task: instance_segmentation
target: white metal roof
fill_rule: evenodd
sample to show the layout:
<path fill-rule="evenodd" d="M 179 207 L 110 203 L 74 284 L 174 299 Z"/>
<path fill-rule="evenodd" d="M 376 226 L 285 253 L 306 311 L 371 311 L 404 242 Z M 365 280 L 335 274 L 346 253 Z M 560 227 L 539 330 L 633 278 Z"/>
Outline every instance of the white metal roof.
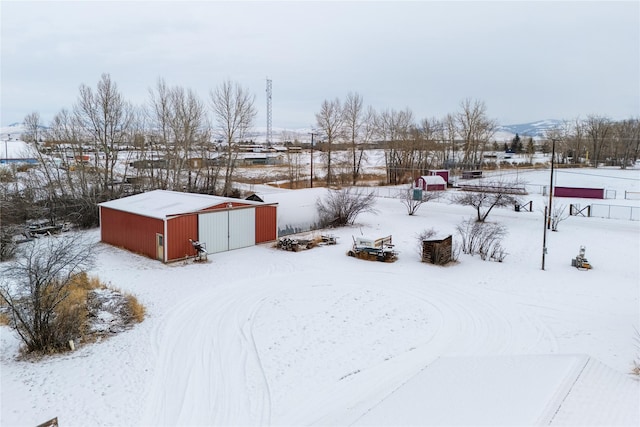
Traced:
<path fill-rule="evenodd" d="M 114 200 L 102 203 L 99 206 L 154 218 L 165 219 L 170 216 L 180 214 L 199 211 L 223 203 L 239 204 L 238 203 L 260 206 L 264 203 L 240 199 L 191 193 L 163 190 L 154 190 L 151 191 Z"/>

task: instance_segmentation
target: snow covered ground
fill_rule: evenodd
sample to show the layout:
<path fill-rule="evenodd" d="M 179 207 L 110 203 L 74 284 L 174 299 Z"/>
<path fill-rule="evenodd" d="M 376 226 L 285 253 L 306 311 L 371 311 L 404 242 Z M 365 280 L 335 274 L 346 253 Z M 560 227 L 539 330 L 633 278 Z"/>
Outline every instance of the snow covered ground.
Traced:
<path fill-rule="evenodd" d="M 0 426 L 32 426 L 56 416 L 63 426 L 114 425 L 640 425 L 640 383 L 629 374 L 633 360 L 640 356 L 633 329 L 639 329 L 640 222 L 620 219 L 569 217 L 547 236 L 546 270 L 541 270 L 543 227 L 542 208 L 548 197 L 534 190 L 548 184 L 549 171 L 519 172 L 530 183 L 533 213 L 497 208 L 488 219 L 505 225 L 509 232 L 503 244 L 509 254 L 503 263 L 488 262 L 462 254 L 458 264 L 440 267 L 420 263 L 417 234 L 431 228 L 456 237 L 455 226 L 475 213 L 471 208 L 450 204 L 446 198 L 424 204 L 415 216 L 408 216 L 405 208 L 397 199 L 379 197 L 376 214 L 362 214 L 354 227 L 332 230 L 339 243 L 293 254 L 264 245 L 211 255 L 207 264 L 179 263 L 167 265 L 100 243 L 95 275 L 121 289 L 136 294 L 148 310 L 148 318 L 134 329 L 74 352 L 36 362 L 16 361 L 19 341 L 7 327 L 0 327 Z M 596 186 L 617 190 L 615 200 L 554 199 L 554 204 L 608 204 L 640 209 L 640 201 L 622 199 L 625 190 L 640 192 L 640 174 L 638 170 L 582 169 L 558 172 L 557 185 Z M 392 234 L 400 259 L 391 264 L 359 260 L 345 255 L 354 234 L 376 237 Z M 298 206 L 309 209 L 310 190 L 285 191 L 262 188 L 258 192 L 275 199 L 282 193 L 280 220 L 299 217 Z M 569 265 L 582 244 L 594 269 L 581 272 Z M 324 191 L 314 189 L 312 199 Z M 99 241 L 98 230 L 90 234 Z"/>

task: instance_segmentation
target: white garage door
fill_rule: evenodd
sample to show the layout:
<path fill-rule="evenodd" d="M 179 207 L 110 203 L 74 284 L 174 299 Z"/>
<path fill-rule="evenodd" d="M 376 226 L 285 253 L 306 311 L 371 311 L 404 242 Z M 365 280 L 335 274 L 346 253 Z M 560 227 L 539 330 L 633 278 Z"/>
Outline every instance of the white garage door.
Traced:
<path fill-rule="evenodd" d="M 255 245 L 255 209 L 252 208 L 226 211 L 201 213 L 198 216 L 199 241 L 204 242 L 208 253 L 215 253 Z"/>
<path fill-rule="evenodd" d="M 228 216 L 227 212 L 212 212 L 212 213 L 198 214 L 198 227 L 199 233 L 198 240 L 206 244 L 206 249 L 208 253 L 215 253 L 229 250 L 229 237 Z"/>
<path fill-rule="evenodd" d="M 229 211 L 229 249 L 234 249 L 251 246 L 255 245 L 255 208 L 249 208 L 247 209 L 242 209 Z"/>

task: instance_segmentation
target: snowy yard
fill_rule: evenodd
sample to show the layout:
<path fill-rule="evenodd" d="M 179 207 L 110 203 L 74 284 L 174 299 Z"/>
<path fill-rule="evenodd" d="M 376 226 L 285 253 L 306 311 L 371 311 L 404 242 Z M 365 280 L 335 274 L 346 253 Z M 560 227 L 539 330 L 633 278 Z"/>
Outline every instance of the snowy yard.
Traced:
<path fill-rule="evenodd" d="M 119 288 L 135 294 L 148 309 L 148 318 L 134 329 L 64 355 L 33 362 L 17 361 L 18 340 L 7 327 L 1 327 L 1 426 L 32 426 L 56 416 L 62 426 L 113 425 L 639 425 L 640 383 L 629 374 L 633 360 L 640 356 L 633 329 L 640 329 L 640 221 L 571 217 L 560 223 L 558 232 L 547 232 L 546 270 L 541 270 L 543 227 L 542 207 L 548 199 L 541 194 L 530 194 L 534 212 L 516 212 L 512 209 L 494 209 L 488 219 L 505 225 L 509 233 L 503 242 L 508 254 L 503 264 L 461 254 L 458 264 L 441 267 L 420 263 L 417 234 L 428 228 L 456 236 L 455 225 L 475 214 L 472 208 L 450 204 L 444 199 L 426 204 L 411 218 L 398 200 L 380 196 L 377 203 L 378 214 L 362 214 L 354 227 L 332 230 L 339 244 L 293 253 L 264 245 L 211 255 L 207 264 L 181 263 L 166 265 L 100 243 L 95 275 Z M 574 174 L 559 172 L 556 185 L 599 186 L 618 190 L 616 200 L 578 200 L 583 205 L 594 203 L 640 207 L 640 201 L 620 199 L 625 191 L 640 191 L 640 172 L 600 169 Z M 362 234 L 376 238 L 391 234 L 400 258 L 396 263 L 369 262 L 345 256 L 353 236 Z M 582 244 L 594 269 L 582 272 L 570 265 Z M 519 174 L 533 186 L 548 185 L 548 171 Z M 294 203 L 281 205 L 280 217 L 296 218 Z M 554 204 L 576 203 L 569 199 L 554 199 Z M 97 229 L 90 234 L 99 241 Z"/>

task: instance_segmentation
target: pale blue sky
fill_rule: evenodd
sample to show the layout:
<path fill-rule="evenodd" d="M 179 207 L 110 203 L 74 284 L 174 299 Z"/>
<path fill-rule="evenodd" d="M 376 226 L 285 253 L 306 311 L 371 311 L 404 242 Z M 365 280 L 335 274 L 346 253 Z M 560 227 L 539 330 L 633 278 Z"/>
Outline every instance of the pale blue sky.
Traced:
<path fill-rule="evenodd" d="M 595 114 L 621 119 L 640 116 L 640 2 L 580 2 L 504 1 L 500 2 L 370 1 L 277 2 L 165 1 L 4 1 L 0 3 L 1 27 L 1 95 L 0 126 L 21 121 L 29 112 L 38 111 L 46 123 L 62 108 L 73 108 L 80 84 L 95 86 L 102 73 L 109 73 L 127 99 L 138 105 L 148 101 L 148 90 L 162 76 L 168 84 L 192 88 L 208 103 L 209 90 L 229 78 L 256 94 L 257 126 L 266 126 L 266 77 L 273 80 L 273 127 L 292 128 L 310 127 L 323 99 L 344 98 L 350 92 L 359 92 L 373 108 L 412 109 L 417 120 L 458 111 L 460 102 L 466 98 L 484 100 L 490 117 L 505 125 L 550 118 L 569 119 Z"/>

